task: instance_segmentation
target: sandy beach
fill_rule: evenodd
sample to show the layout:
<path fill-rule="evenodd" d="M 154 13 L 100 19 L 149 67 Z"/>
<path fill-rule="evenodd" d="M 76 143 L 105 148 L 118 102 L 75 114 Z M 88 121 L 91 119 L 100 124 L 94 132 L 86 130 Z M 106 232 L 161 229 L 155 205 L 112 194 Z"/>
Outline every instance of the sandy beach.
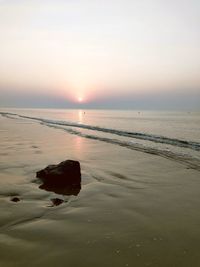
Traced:
<path fill-rule="evenodd" d="M 1 143 L 0 158 L 0 266 L 4 267 L 43 266 L 95 267 L 125 266 L 184 267 L 199 266 L 200 262 L 199 248 L 200 240 L 200 197 L 200 186 L 199 171 L 191 169 L 184 165 L 158 156 L 127 149 L 123 147 L 68 134 L 60 129 L 55 130 L 40 124 L 20 118 L 16 119 L 11 119 L 0 116 L 0 137 Z M 50 164 L 58 163 L 67 159 L 77 160 L 81 163 L 82 187 L 78 196 L 67 196 L 41 190 L 35 176 L 36 172 Z M 51 198 L 58 197 L 65 201 L 60 205 L 52 207 Z M 20 201 L 15 203 L 11 201 L 12 197 L 19 197 Z"/>

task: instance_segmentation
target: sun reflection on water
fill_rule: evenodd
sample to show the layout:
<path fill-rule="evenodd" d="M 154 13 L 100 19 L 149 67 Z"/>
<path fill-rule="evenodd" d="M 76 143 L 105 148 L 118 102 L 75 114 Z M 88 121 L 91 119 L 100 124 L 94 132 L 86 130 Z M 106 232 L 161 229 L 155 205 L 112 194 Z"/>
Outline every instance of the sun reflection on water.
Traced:
<path fill-rule="evenodd" d="M 83 112 L 84 111 L 80 110 L 79 109 L 78 116 L 79 123 L 83 123 Z"/>

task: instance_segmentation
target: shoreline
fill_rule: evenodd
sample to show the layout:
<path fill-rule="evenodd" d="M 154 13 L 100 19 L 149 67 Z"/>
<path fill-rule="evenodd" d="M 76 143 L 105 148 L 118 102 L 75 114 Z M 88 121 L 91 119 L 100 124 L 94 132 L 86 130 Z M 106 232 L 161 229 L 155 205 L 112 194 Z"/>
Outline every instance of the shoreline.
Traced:
<path fill-rule="evenodd" d="M 132 150 L 146 153 L 166 158 L 173 161 L 176 161 L 185 165 L 189 168 L 200 170 L 200 156 L 199 158 L 200 143 L 198 142 L 190 141 L 182 139 L 172 138 L 166 136 L 149 134 L 145 133 L 137 132 L 133 132 L 91 125 L 84 124 L 79 122 L 71 122 L 55 120 L 40 118 L 42 117 L 35 117 L 7 112 L 0 112 L 0 116 L 10 119 L 20 119 L 38 123 L 57 130 L 63 130 L 68 134 L 75 135 L 92 140 L 103 142 L 105 142 L 109 144 L 121 146 Z M 164 147 L 154 146 L 161 143 Z M 146 142 L 144 143 L 138 142 L 142 140 Z M 102 133 L 107 135 L 103 136 L 102 137 Z M 120 139 L 116 139 L 117 136 Z"/>

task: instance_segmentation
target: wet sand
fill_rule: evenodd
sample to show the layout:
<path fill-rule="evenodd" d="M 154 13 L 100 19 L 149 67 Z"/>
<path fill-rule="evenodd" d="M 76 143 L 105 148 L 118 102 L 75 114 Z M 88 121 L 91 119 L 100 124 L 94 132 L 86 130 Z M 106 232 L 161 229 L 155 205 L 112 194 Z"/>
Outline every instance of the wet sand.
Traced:
<path fill-rule="evenodd" d="M 200 186 L 199 171 L 187 168 L 186 166 L 168 159 L 153 155 L 135 151 L 122 147 L 68 134 L 62 130 L 58 130 L 23 119 L 12 119 L 0 117 L 0 138 L 1 142 L 0 159 L 0 266 L 21 266 L 56 266 L 83 267 L 132 266 L 141 267 L 146 266 L 195 267 L 200 265 L 199 247 L 200 243 Z M 58 163 L 66 159 L 72 159 L 80 161 L 82 174 L 82 187 L 80 193 L 76 196 L 60 195 L 40 189 L 35 177 L 35 172 L 51 164 Z M 52 207 L 51 198 L 61 198 L 64 202 L 57 206 Z M 20 202 L 12 202 L 11 197 L 20 197 Z"/>

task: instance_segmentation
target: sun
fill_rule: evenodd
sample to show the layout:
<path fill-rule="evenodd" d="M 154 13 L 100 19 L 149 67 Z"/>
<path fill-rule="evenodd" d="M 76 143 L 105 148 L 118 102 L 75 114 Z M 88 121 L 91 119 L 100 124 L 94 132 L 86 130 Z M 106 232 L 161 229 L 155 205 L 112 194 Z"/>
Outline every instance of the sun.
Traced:
<path fill-rule="evenodd" d="M 82 97 L 78 97 L 78 102 L 80 102 L 80 104 L 83 100 L 83 98 Z"/>

